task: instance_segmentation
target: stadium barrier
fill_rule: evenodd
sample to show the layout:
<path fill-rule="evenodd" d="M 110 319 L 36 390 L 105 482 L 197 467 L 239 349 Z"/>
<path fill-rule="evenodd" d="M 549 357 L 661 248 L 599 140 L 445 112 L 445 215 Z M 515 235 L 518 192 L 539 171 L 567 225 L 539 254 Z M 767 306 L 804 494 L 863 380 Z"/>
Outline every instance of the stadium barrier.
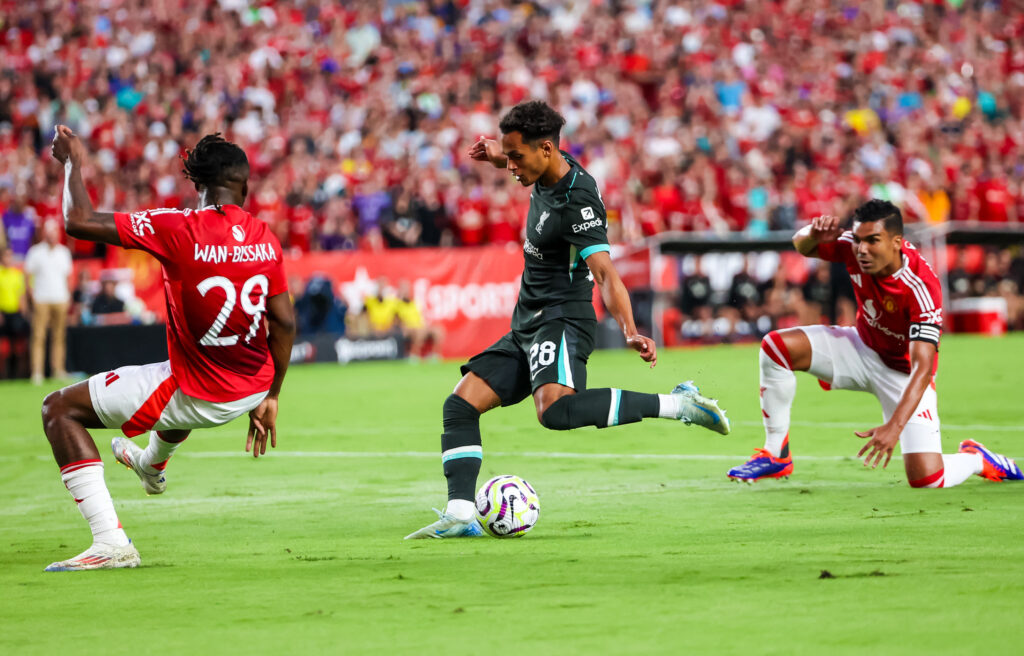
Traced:
<path fill-rule="evenodd" d="M 164 324 L 143 325 L 75 326 L 67 328 L 67 371 L 81 372 L 91 375 L 127 365 L 139 365 L 168 360 L 166 329 Z"/>
<path fill-rule="evenodd" d="M 650 317 L 637 316 L 638 325 L 650 326 L 652 337 L 660 344 L 665 343 L 662 331 L 664 313 L 679 290 L 680 267 L 675 258 L 691 255 L 740 255 L 740 257 L 719 257 L 707 273 L 711 277 L 717 276 L 730 279 L 746 265 L 744 255 L 752 253 L 778 253 L 778 267 L 804 266 L 803 259 L 792 247 L 792 231 L 772 231 L 756 238 L 739 232 L 719 235 L 673 232 L 664 233 L 647 238 L 643 243 L 627 247 L 618 247 L 614 253 L 616 266 L 625 261 L 627 274 L 622 277 L 633 294 L 650 291 Z M 946 330 L 1000 334 L 1005 331 L 1006 314 L 1005 303 L 998 299 L 981 303 L 952 303 L 948 288 L 949 246 L 976 245 L 1003 247 L 1024 244 L 1024 225 L 957 222 L 948 222 L 936 225 L 906 224 L 906 235 L 932 265 L 943 287 L 944 305 L 955 320 L 947 322 Z"/>
<path fill-rule="evenodd" d="M 364 338 L 352 339 L 336 334 L 323 333 L 314 335 L 297 337 L 292 349 L 290 361 L 293 364 L 319 362 L 334 362 L 344 365 L 351 362 L 375 360 L 395 360 L 403 358 L 405 354 L 403 341 L 399 335 L 390 335 L 379 338 Z"/>

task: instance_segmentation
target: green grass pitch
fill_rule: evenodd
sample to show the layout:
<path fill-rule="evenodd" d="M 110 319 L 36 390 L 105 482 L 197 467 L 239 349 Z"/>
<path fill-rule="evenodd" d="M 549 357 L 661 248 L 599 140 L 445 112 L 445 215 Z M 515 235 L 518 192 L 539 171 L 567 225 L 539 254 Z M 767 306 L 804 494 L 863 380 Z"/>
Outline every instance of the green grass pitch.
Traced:
<path fill-rule="evenodd" d="M 194 433 L 170 465 L 168 492 L 147 498 L 133 474 L 116 464 L 108 450 L 113 431 L 95 432 L 120 518 L 143 555 L 138 570 L 44 574 L 43 566 L 78 553 L 90 544 L 88 530 L 63 487 L 41 431 L 38 408 L 47 388 L 0 383 L 0 654 L 415 654 L 517 652 L 536 654 L 970 654 L 1018 652 L 1024 637 L 1024 485 L 986 483 L 977 477 L 954 489 L 918 491 L 907 488 L 898 459 L 886 471 L 865 469 L 853 457 L 861 444 L 852 431 L 877 425 L 881 412 L 870 395 L 821 391 L 809 375 L 800 376 L 791 440 L 796 466 L 792 479 L 748 486 L 729 482 L 724 473 L 762 443 L 757 396 L 756 346 L 662 351 L 654 371 L 628 352 L 601 352 L 592 357 L 589 385 L 663 392 L 692 377 L 728 409 L 735 430 L 728 437 L 662 420 L 599 431 L 547 432 L 537 424 L 531 403 L 491 412 L 482 419 L 485 457 L 481 478 L 508 472 L 526 477 L 539 491 L 543 511 L 538 526 L 521 540 L 402 541 L 402 537 L 432 520 L 445 495 L 439 457 L 440 405 L 458 378 L 457 363 L 293 367 L 282 396 L 278 450 L 256 461 L 243 453 L 245 423 Z M 938 382 L 945 450 L 970 437 L 1011 456 L 1024 456 L 1022 335 L 1000 339 L 946 337 Z"/>

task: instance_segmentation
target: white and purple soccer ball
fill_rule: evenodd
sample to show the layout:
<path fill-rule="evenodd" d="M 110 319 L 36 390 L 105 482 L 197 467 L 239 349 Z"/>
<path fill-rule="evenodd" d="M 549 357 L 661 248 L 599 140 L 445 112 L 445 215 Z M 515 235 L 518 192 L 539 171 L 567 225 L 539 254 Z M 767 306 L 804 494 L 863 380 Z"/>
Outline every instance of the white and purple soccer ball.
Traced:
<path fill-rule="evenodd" d="M 489 480 L 478 491 L 475 500 L 478 518 L 483 528 L 489 535 L 499 538 L 520 537 L 533 528 L 539 519 L 540 508 L 538 495 L 532 486 L 522 478 L 512 475 L 500 475 Z"/>

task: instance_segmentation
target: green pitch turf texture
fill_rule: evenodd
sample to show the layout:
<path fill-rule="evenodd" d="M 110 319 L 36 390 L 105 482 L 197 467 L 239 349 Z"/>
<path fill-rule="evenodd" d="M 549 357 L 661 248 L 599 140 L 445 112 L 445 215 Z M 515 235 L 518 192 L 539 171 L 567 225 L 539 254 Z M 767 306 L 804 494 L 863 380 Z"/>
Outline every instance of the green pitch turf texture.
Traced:
<path fill-rule="evenodd" d="M 119 516 L 143 557 L 140 570 L 46 574 L 42 567 L 80 552 L 91 543 L 87 528 L 62 485 L 40 428 L 39 405 L 47 389 L 16 383 L 0 384 L 3 450 L 0 459 L 0 654 L 438 654 L 442 653 L 945 654 L 1020 653 L 1024 642 L 1024 484 L 991 484 L 977 478 L 950 490 L 909 490 L 898 459 L 886 471 L 865 469 L 853 456 L 861 444 L 852 431 L 876 426 L 881 413 L 870 395 L 822 391 L 808 375 L 800 376 L 791 439 L 796 465 L 793 478 L 750 486 L 729 482 L 724 474 L 762 443 L 757 396 L 756 346 L 663 351 L 654 371 L 627 352 L 600 352 L 590 362 L 590 385 L 663 392 L 692 377 L 728 409 L 735 428 L 727 437 L 661 419 L 603 431 L 547 432 L 537 424 L 531 403 L 495 411 L 482 418 L 485 458 L 480 481 L 502 472 L 522 475 L 537 487 L 542 505 L 541 523 L 524 539 L 402 541 L 403 536 L 431 521 L 446 497 L 438 453 L 441 403 L 458 378 L 457 363 L 293 367 L 282 395 L 278 450 L 256 461 L 243 453 L 245 423 L 194 433 L 170 465 L 168 492 L 147 498 L 134 475 L 116 464 L 107 447 L 113 431 L 95 431 Z M 1012 456 L 1024 456 L 1022 336 L 1001 339 L 945 338 L 938 385 L 946 451 L 970 437 Z"/>

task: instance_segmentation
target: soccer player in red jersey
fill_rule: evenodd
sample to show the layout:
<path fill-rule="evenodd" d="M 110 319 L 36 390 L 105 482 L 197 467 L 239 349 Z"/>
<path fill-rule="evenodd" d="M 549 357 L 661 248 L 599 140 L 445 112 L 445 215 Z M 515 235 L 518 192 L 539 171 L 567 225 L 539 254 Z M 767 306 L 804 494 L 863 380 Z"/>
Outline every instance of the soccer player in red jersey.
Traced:
<path fill-rule="evenodd" d="M 729 478 L 748 481 L 789 476 L 793 468 L 788 439 L 791 407 L 796 389 L 795 371 L 809 371 L 827 388 L 866 391 L 875 395 L 882 405 L 884 424 L 855 434 L 868 440 L 858 455 L 865 456 L 864 465 L 886 467 L 899 441 L 908 482 L 914 488 L 953 487 L 975 473 L 993 481 L 1024 479 L 1016 463 L 970 439 L 960 444 L 959 454 L 943 455 L 934 381 L 942 322 L 942 298 L 940 282 L 921 254 L 904 238 L 900 209 L 885 200 L 870 200 L 854 212 L 852 230 L 842 231 L 837 217 L 819 216 L 794 236 L 793 243 L 802 255 L 845 264 L 853 283 L 858 306 L 856 327 L 807 326 L 768 333 L 762 341 L 760 355 L 760 393 L 766 441 L 748 462 L 729 471 Z"/>
<path fill-rule="evenodd" d="M 278 398 L 289 360 L 295 329 L 293 309 L 288 295 L 280 243 L 266 225 L 241 209 L 248 191 L 249 164 L 242 149 L 216 135 L 206 135 L 184 159 L 184 173 L 194 183 L 199 196 L 199 210 L 156 209 L 131 214 L 94 212 L 81 173 L 86 148 L 67 126 L 57 126 L 51 154 L 66 167 L 63 206 L 66 232 L 71 237 L 143 250 L 157 258 L 162 266 L 167 306 L 169 362 L 121 367 L 47 395 L 42 407 L 43 426 L 65 484 L 93 532 L 93 545 L 79 556 L 49 565 L 46 572 L 135 567 L 140 563 L 139 553 L 123 531 L 103 478 L 103 464 L 87 429 L 104 428 L 119 429 L 129 438 L 149 432 L 149 445 L 143 450 L 125 438 L 115 438 L 111 445 L 117 460 L 135 471 L 148 494 L 162 494 L 166 485 L 164 470 L 170 457 L 192 429 L 222 425 L 248 412 L 250 419 L 245 449 L 256 457 L 275 445 Z"/>

